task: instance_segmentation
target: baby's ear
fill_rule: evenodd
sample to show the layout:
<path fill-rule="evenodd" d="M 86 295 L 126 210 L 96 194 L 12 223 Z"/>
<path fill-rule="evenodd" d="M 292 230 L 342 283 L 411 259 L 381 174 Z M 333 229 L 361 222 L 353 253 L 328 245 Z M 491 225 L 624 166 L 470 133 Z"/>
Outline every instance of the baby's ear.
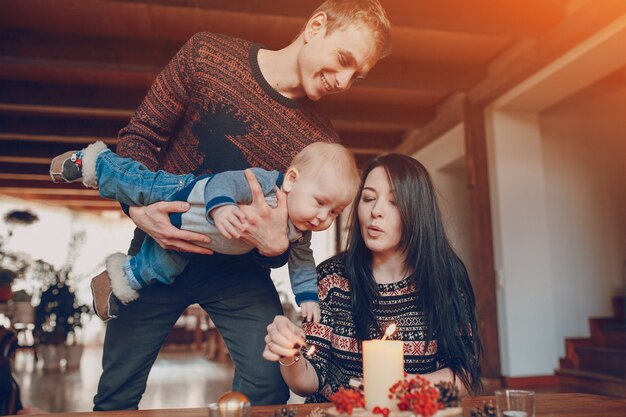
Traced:
<path fill-rule="evenodd" d="M 296 183 L 299 176 L 299 171 L 296 169 L 298 168 L 290 167 L 285 175 L 282 187 L 281 186 L 282 190 L 286 193 L 289 193 L 292 189 L 295 184 Z"/>

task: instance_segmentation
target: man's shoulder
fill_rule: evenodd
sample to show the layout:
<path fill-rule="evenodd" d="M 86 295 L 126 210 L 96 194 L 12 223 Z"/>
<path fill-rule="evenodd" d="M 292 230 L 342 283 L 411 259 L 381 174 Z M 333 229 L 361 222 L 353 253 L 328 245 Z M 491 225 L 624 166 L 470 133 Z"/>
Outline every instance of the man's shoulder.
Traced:
<path fill-rule="evenodd" d="M 239 54 L 246 58 L 253 44 L 252 42 L 242 39 L 218 33 L 204 31 L 202 32 L 198 32 L 192 36 L 190 43 L 197 57 L 204 58 L 214 55 L 228 54 L 231 56 Z"/>
<path fill-rule="evenodd" d="M 201 31 L 203 32 L 198 32 L 193 35 L 192 38 L 195 42 L 206 43 L 217 42 L 224 43 L 228 43 L 239 44 L 249 46 L 253 44 L 252 42 L 246 40 L 223 34 L 213 32 L 205 31 Z"/>

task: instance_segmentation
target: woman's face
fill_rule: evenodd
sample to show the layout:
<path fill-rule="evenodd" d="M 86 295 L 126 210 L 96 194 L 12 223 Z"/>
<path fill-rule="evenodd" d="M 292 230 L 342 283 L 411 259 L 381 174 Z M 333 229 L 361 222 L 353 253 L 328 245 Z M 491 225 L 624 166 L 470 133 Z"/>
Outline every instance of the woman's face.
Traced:
<path fill-rule="evenodd" d="M 375 167 L 368 175 L 365 181 L 358 207 L 358 215 L 360 230 L 367 248 L 375 254 L 390 254 L 399 250 L 402 236 L 402 224 L 400 214 L 396 204 L 395 195 L 392 189 L 386 172 L 383 167 Z"/>

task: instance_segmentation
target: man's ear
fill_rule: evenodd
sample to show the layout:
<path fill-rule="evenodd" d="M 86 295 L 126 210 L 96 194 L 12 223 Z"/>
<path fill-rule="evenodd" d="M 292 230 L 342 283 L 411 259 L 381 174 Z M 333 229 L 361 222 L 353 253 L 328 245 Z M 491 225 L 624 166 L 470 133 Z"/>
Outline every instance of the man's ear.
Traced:
<path fill-rule="evenodd" d="M 304 32 L 304 41 L 308 42 L 314 37 L 318 35 L 325 35 L 326 32 L 327 16 L 325 12 L 318 12 L 310 18 L 306 25 Z"/>
<path fill-rule="evenodd" d="M 296 183 L 299 176 L 299 173 L 298 169 L 294 167 L 290 167 L 284 177 L 283 184 L 281 188 L 285 193 L 289 193 L 292 189 L 294 184 Z"/>

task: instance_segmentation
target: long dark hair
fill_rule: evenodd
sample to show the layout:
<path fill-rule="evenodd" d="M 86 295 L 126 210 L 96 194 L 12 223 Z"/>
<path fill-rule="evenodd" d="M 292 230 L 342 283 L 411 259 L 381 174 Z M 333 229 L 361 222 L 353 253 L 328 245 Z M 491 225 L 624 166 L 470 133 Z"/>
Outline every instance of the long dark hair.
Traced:
<path fill-rule="evenodd" d="M 377 321 L 373 309 L 380 296 L 372 271 L 372 254 L 365 244 L 359 227 L 358 206 L 366 178 L 373 169 L 383 166 L 389 179 L 402 222 L 401 249 L 406 256 L 406 269 L 413 271 L 420 302 L 419 308 L 423 311 L 428 324 L 427 344 L 435 339 L 438 347 L 449 359 L 448 366 L 470 391 L 478 392 L 481 386 L 478 361 L 481 353 L 481 346 L 475 312 L 475 297 L 466 268 L 451 246 L 446 235 L 438 205 L 436 194 L 427 170 L 416 160 L 408 156 L 399 154 L 389 154 L 373 159 L 363 173 L 361 179 L 361 186 L 355 199 L 351 215 L 352 223 L 345 260 L 346 272 L 350 280 L 352 312 L 357 338 L 361 340 L 369 339 L 372 330 L 382 335 L 381 327 Z"/>

